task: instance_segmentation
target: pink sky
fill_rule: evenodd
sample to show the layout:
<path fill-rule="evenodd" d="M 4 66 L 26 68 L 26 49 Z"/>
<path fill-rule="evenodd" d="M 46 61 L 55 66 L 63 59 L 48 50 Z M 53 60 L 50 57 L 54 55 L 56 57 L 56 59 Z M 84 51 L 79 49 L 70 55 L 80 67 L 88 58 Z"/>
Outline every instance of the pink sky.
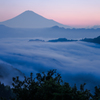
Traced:
<path fill-rule="evenodd" d="M 100 0 L 35 0 L 37 1 L 31 0 L 0 0 L 0 22 L 3 21 L 10 19 L 14 17 L 27 10 L 31 10 L 40 15 L 41 15 L 46 18 L 55 20 L 56 21 L 66 25 L 82 27 L 89 26 L 100 25 Z"/>

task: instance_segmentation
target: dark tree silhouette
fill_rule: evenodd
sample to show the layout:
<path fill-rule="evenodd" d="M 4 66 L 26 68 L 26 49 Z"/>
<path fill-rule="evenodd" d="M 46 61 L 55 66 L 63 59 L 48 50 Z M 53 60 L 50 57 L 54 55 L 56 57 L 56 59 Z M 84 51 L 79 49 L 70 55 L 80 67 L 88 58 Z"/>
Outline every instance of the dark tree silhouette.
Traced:
<path fill-rule="evenodd" d="M 20 81 L 18 76 L 13 78 L 13 84 L 12 82 L 13 88 L 11 89 L 10 87 L 4 86 L 4 85 L 0 83 L 0 96 L 4 97 L 7 99 L 1 98 L 0 100 L 7 100 L 5 99 L 12 100 L 100 100 L 100 87 L 95 86 L 95 93 L 93 94 L 90 93 L 90 90 L 84 89 L 84 85 L 85 87 L 86 83 L 80 85 L 80 90 L 77 89 L 76 84 L 72 87 L 67 82 L 63 82 L 60 74 L 55 72 L 57 71 L 54 69 L 52 70 L 51 70 L 46 73 L 42 72 L 43 73 L 37 73 L 35 78 L 33 78 L 33 74 L 31 72 L 30 77 L 27 77 L 25 76 L 23 81 Z M 8 96 L 9 95 L 11 96 Z"/>

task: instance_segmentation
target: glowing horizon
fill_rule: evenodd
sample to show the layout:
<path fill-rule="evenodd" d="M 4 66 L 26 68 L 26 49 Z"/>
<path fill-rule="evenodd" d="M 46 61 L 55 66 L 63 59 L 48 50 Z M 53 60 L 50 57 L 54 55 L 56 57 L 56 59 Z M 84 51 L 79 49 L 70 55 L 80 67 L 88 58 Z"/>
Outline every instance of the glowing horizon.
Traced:
<path fill-rule="evenodd" d="M 0 1 L 0 22 L 10 19 L 17 16 L 18 15 L 27 10 L 31 10 L 36 13 L 48 19 L 52 19 L 60 23 L 67 25 L 79 27 L 85 27 L 89 26 L 100 25 L 100 0 L 83 0 L 85 1 L 79 0 L 69 0 L 71 1 L 66 0 L 60 1 L 62 0 L 54 0 L 56 1 L 50 0 L 47 1 L 43 0 L 44 1 L 39 0 L 35 1 L 29 0 L 30 1 L 24 0 L 16 0 L 18 1 L 11 0 L 7 1 L 3 0 L 4 1 Z"/>

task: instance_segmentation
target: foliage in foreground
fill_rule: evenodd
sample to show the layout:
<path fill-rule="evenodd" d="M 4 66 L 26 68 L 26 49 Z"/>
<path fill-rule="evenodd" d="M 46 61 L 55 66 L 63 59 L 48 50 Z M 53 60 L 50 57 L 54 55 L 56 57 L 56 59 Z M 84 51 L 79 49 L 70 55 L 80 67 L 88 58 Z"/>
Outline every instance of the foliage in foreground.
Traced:
<path fill-rule="evenodd" d="M 91 94 L 89 90 L 85 89 L 87 90 L 84 89 L 85 83 L 80 85 L 80 90 L 77 89 L 76 85 L 73 86 L 75 87 L 69 87 L 71 86 L 67 83 L 62 81 L 61 76 L 59 73 L 56 73 L 56 70 L 51 70 L 46 73 L 43 72 L 42 74 L 38 73 L 36 74 L 36 78 L 33 79 L 32 74 L 32 72 L 29 78 L 25 77 L 23 81 L 21 81 L 20 82 L 19 77 L 13 78 L 13 84 L 12 82 L 13 88 L 12 88 L 14 95 L 15 93 L 15 97 L 13 99 L 10 95 L 11 99 L 9 100 L 100 100 L 100 87 L 99 89 L 96 85 L 95 90 L 95 91 L 94 95 Z M 1 88 L 0 90 L 1 92 Z M 2 100 L 4 100 L 3 98 Z"/>

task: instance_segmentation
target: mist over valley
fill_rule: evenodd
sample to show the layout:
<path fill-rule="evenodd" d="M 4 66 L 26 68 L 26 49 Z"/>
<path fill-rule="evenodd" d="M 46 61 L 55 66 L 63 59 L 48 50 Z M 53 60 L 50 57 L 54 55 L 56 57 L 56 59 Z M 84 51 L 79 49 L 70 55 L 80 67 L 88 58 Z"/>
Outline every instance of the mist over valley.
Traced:
<path fill-rule="evenodd" d="M 57 70 L 61 75 L 64 81 L 69 82 L 72 87 L 76 82 L 77 86 L 78 86 L 83 83 L 87 83 L 86 87 L 92 90 L 93 91 L 94 86 L 99 85 L 100 83 L 100 34 L 100 30 L 98 27 L 97 29 L 91 28 L 90 29 L 80 28 L 76 29 L 68 26 L 65 27 L 61 24 L 51 20 L 45 19 L 43 17 L 32 12 L 28 11 L 27 11 L 14 18 L 7 21 L 1 22 L 0 29 L 0 81 L 5 84 L 11 85 L 12 79 L 12 77 L 16 76 L 20 76 L 22 80 L 24 75 L 28 77 L 32 71 L 34 76 L 39 72 L 45 72 L 51 69 L 57 69 Z M 31 26 L 30 19 L 28 20 L 30 21 L 27 20 L 29 16 L 26 14 L 32 14 L 32 16 L 37 16 L 41 19 L 43 19 L 47 21 L 48 22 L 47 24 L 40 21 L 40 26 L 34 22 Z M 21 21 L 21 23 L 19 23 L 21 19 L 23 19 L 26 18 L 25 20 Z M 52 25 L 49 23 L 53 22 L 53 24 Z"/>

